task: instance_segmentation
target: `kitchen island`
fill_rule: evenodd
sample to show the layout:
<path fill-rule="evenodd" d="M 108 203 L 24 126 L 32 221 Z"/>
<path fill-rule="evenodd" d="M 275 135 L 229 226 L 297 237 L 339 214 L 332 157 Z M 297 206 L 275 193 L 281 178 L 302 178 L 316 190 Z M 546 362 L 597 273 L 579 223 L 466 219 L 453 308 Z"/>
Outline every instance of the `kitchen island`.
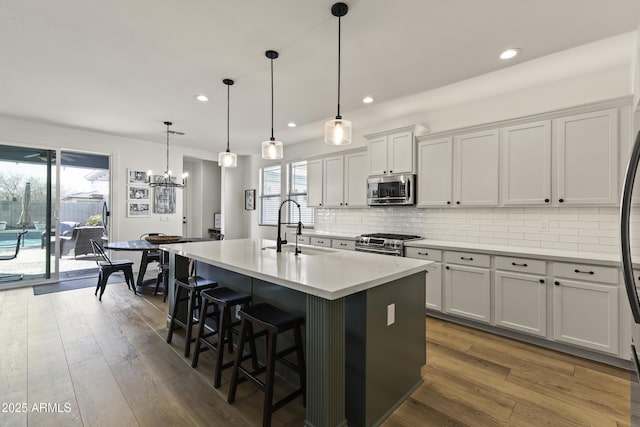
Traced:
<path fill-rule="evenodd" d="M 421 369 L 426 360 L 424 303 L 425 297 L 424 274 L 428 261 L 348 251 L 323 249 L 301 245 L 302 254 L 295 256 L 290 245 L 285 245 L 282 253 L 276 253 L 274 241 L 261 239 L 241 239 L 165 245 L 160 248 L 170 253 L 170 275 L 180 256 L 197 260 L 197 274 L 217 281 L 221 285 L 252 294 L 254 303 L 267 302 L 306 318 L 307 399 L 305 426 L 366 426 L 379 424 L 421 384 Z"/>

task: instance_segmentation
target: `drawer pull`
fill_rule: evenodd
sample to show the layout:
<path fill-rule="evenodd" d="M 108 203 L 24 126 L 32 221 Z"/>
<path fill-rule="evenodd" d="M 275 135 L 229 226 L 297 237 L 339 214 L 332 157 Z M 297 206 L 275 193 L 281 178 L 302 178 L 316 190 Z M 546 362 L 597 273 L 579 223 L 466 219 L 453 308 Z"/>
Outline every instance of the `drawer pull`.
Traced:
<path fill-rule="evenodd" d="M 347 246 L 347 244 L 345 243 L 339 243 L 340 246 Z"/>
<path fill-rule="evenodd" d="M 588 274 L 593 275 L 594 273 L 594 271 L 582 271 L 578 269 L 575 269 L 574 271 L 575 273 Z"/>
<path fill-rule="evenodd" d="M 473 261 L 473 257 L 462 257 L 461 255 L 460 259 L 463 260 Z"/>
<path fill-rule="evenodd" d="M 448 270 L 451 268 L 448 266 L 447 266 L 444 268 Z"/>
<path fill-rule="evenodd" d="M 560 282 L 559 281 L 555 281 L 554 284 L 554 285 L 559 286 L 560 284 Z"/>
<path fill-rule="evenodd" d="M 425 256 L 429 254 L 426 252 L 417 252 L 418 255 L 422 255 Z"/>
<path fill-rule="evenodd" d="M 324 244 L 324 241 L 320 240 L 318 240 L 318 243 L 323 244 Z"/>
<path fill-rule="evenodd" d="M 545 280 L 544 279 L 540 279 L 539 282 L 539 283 L 544 284 L 545 282 Z"/>
<path fill-rule="evenodd" d="M 528 264 L 524 263 L 520 264 L 518 263 L 512 262 L 512 265 L 515 266 L 528 267 Z"/>

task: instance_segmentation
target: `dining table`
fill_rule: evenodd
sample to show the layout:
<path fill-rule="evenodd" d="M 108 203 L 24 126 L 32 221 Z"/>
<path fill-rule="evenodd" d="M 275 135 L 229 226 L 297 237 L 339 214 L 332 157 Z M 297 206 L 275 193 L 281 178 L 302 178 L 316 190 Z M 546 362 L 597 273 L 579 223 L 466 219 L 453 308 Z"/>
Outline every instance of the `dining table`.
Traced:
<path fill-rule="evenodd" d="M 160 245 L 171 244 L 169 243 L 153 243 L 145 239 L 138 239 L 125 241 L 105 242 L 102 247 L 107 250 L 124 251 L 135 251 L 142 252 L 142 261 L 150 252 L 161 251 L 161 263 L 168 263 L 168 256 L 167 252 L 160 249 Z M 148 288 L 153 293 L 151 285 L 155 285 L 151 280 L 145 283 L 144 279 L 147 263 L 141 262 L 136 283 L 136 291 L 140 293 L 147 293 Z M 204 241 L 218 240 L 217 238 L 203 237 L 182 237 L 170 243 L 184 243 Z M 188 263 L 183 265 L 176 265 L 177 273 L 188 275 Z M 164 289 L 168 289 L 168 276 L 164 274 L 163 285 Z"/>

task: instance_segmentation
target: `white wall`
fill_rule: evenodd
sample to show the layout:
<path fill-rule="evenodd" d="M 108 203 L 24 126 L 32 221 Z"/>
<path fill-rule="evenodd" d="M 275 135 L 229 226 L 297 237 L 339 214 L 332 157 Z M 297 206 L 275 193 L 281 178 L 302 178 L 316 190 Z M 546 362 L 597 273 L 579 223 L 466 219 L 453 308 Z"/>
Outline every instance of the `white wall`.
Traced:
<path fill-rule="evenodd" d="M 225 236 L 225 239 L 233 239 L 248 238 L 250 235 L 250 211 L 245 211 L 244 206 L 244 190 L 249 188 L 246 183 L 249 160 L 247 156 L 238 156 L 238 166 L 235 168 L 221 168 L 222 199 L 221 203 L 222 221 L 222 232 Z"/>

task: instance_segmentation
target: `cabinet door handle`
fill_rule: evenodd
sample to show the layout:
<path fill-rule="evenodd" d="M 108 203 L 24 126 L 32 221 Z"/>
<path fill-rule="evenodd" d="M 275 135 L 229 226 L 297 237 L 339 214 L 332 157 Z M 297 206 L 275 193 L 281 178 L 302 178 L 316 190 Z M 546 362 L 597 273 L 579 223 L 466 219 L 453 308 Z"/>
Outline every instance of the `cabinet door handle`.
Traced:
<path fill-rule="evenodd" d="M 549 203 L 550 201 L 550 199 L 546 198 L 544 199 L 545 203 Z"/>
<path fill-rule="evenodd" d="M 324 241 L 320 240 L 318 240 L 318 243 L 323 244 L 324 244 Z"/>
<path fill-rule="evenodd" d="M 344 204 L 341 202 L 340 205 L 341 206 Z"/>
<path fill-rule="evenodd" d="M 347 246 L 347 244 L 345 243 L 339 243 L 340 246 Z"/>
<path fill-rule="evenodd" d="M 473 257 L 462 257 L 461 255 L 460 259 L 463 260 L 473 261 Z"/>
<path fill-rule="evenodd" d="M 451 201 L 447 201 L 446 204 L 450 205 L 451 203 Z"/>
<path fill-rule="evenodd" d="M 386 169 L 384 172 L 383 170 L 383 173 L 387 173 Z"/>
<path fill-rule="evenodd" d="M 392 169 L 391 171 L 390 169 L 389 173 L 393 173 Z"/>
<path fill-rule="evenodd" d="M 451 268 L 448 266 L 447 266 L 444 268 L 448 270 Z"/>
<path fill-rule="evenodd" d="M 563 203 L 564 201 L 563 197 L 562 199 L 561 197 L 559 200 L 560 203 Z"/>
<path fill-rule="evenodd" d="M 555 281 L 554 284 L 554 285 L 559 286 L 560 284 L 560 282 L 559 281 Z"/>
<path fill-rule="evenodd" d="M 521 264 L 519 263 L 512 262 L 512 265 L 515 266 L 528 267 L 528 264 L 524 263 Z"/>
<path fill-rule="evenodd" d="M 575 273 L 588 274 L 593 275 L 594 273 L 594 271 L 582 271 L 578 269 L 575 269 L 574 271 Z"/>
<path fill-rule="evenodd" d="M 345 205 L 348 205 L 348 202 L 345 202 Z"/>
<path fill-rule="evenodd" d="M 456 201 L 456 205 L 457 203 L 459 206 L 460 202 L 461 201 Z"/>
<path fill-rule="evenodd" d="M 418 255 L 422 255 L 425 256 L 429 254 L 426 252 L 417 252 Z"/>
<path fill-rule="evenodd" d="M 539 283 L 544 284 L 545 282 L 545 280 L 544 279 L 540 279 L 539 282 Z"/>

